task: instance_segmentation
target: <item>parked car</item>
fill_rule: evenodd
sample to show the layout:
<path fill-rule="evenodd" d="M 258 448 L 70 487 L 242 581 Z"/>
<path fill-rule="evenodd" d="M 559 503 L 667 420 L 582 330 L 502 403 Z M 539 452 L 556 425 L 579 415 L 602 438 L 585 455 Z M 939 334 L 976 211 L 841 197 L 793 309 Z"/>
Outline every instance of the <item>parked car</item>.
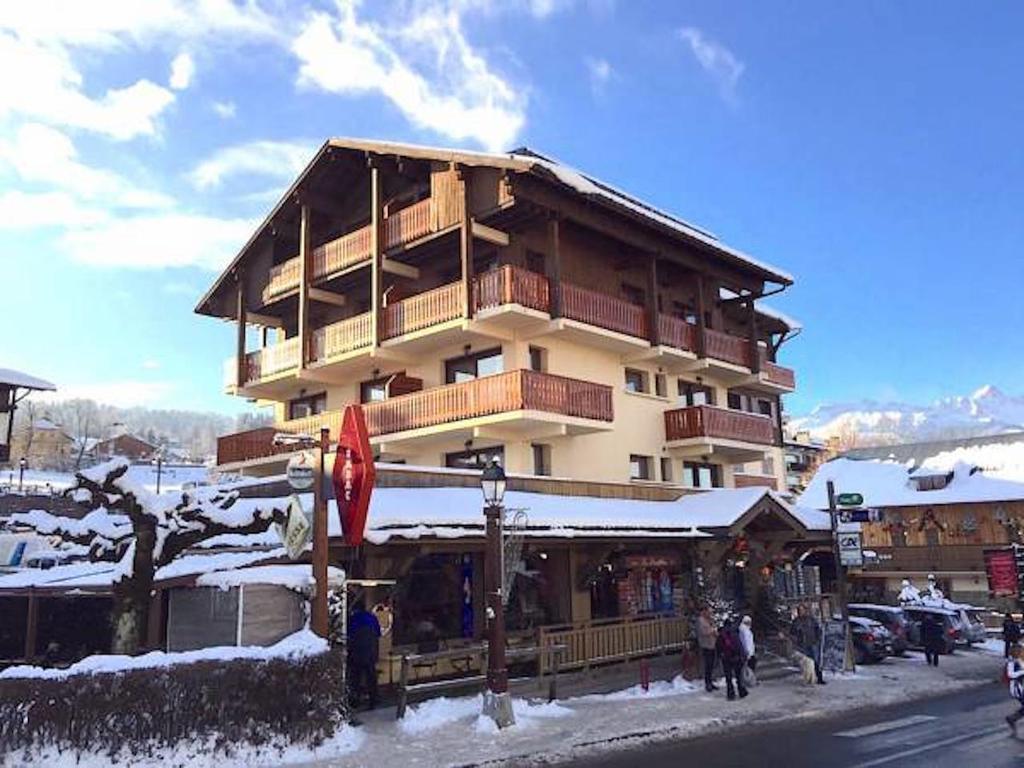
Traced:
<path fill-rule="evenodd" d="M 910 622 L 900 607 L 861 603 L 855 603 L 848 606 L 850 615 L 871 619 L 880 623 L 892 634 L 893 655 L 903 655 L 910 645 L 909 638 Z"/>
<path fill-rule="evenodd" d="M 854 661 L 858 664 L 874 663 L 882 660 L 893 652 L 892 641 L 892 636 L 888 629 L 881 623 L 868 618 L 850 615 L 850 625 L 854 651 Z"/>
<path fill-rule="evenodd" d="M 961 640 L 968 645 L 985 642 L 988 636 L 986 627 L 981 617 L 985 609 L 974 606 L 961 604 L 953 608 L 959 615 L 962 635 Z"/>
<path fill-rule="evenodd" d="M 961 622 L 957 612 L 946 608 L 919 606 L 905 606 L 903 610 L 910 622 L 909 634 L 910 646 L 914 648 L 923 648 L 923 643 L 921 637 L 921 623 L 924 616 L 930 614 L 936 616 L 941 623 L 943 628 L 944 646 L 941 652 L 945 654 L 952 653 L 956 645 L 960 640 L 962 632 Z"/>

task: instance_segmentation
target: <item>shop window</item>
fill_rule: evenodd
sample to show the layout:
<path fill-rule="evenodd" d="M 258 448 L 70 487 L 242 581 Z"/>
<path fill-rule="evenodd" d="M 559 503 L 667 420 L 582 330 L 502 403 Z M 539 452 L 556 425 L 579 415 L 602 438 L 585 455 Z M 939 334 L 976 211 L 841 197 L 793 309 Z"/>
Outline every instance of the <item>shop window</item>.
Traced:
<path fill-rule="evenodd" d="M 396 588 L 393 632 L 396 645 L 414 644 L 420 652 L 437 651 L 444 640 L 472 637 L 474 628 L 473 602 L 465 603 L 465 591 L 468 586 L 471 594 L 477 580 L 482 580 L 483 575 L 477 559 L 471 555 L 451 554 L 420 555 L 412 564 L 407 577 L 400 580 Z"/>
<path fill-rule="evenodd" d="M 697 488 L 704 488 L 721 487 L 721 473 L 719 465 L 695 462 L 683 462 L 683 483 L 687 486 Z"/>
<path fill-rule="evenodd" d="M 712 388 L 680 379 L 678 382 L 678 402 L 682 405 L 688 406 L 707 405 L 714 405 L 714 392 Z"/>
<path fill-rule="evenodd" d="M 542 348 L 530 345 L 529 348 L 529 360 L 530 370 L 538 372 L 547 372 L 547 350 Z"/>
<path fill-rule="evenodd" d="M 315 395 L 294 399 L 288 402 L 288 419 L 304 418 L 322 413 L 327 410 L 327 400 L 326 393 L 320 393 Z"/>
<path fill-rule="evenodd" d="M 473 449 L 445 454 L 445 466 L 451 468 L 480 470 L 492 462 L 499 465 L 504 465 L 504 446 L 496 446 L 485 448 Z"/>
<path fill-rule="evenodd" d="M 659 374 L 661 373 L 655 375 L 655 394 L 661 397 L 667 397 L 667 378 L 665 374 Z"/>
<path fill-rule="evenodd" d="M 496 374 L 503 372 L 503 358 L 501 348 L 494 348 L 477 353 L 447 360 L 445 364 L 445 377 L 446 383 L 458 383 Z"/>
<path fill-rule="evenodd" d="M 551 446 L 542 444 L 532 444 L 533 474 L 540 476 L 551 476 Z"/>
<path fill-rule="evenodd" d="M 630 478 L 636 480 L 651 480 L 651 457 L 640 455 L 630 455 Z"/>
<path fill-rule="evenodd" d="M 661 457 L 660 462 L 661 480 L 664 482 L 673 482 L 672 463 L 671 458 L 665 457 Z"/>
<path fill-rule="evenodd" d="M 648 378 L 646 372 L 635 369 L 625 368 L 625 389 L 629 392 L 636 392 L 645 393 L 649 391 L 648 386 Z"/>

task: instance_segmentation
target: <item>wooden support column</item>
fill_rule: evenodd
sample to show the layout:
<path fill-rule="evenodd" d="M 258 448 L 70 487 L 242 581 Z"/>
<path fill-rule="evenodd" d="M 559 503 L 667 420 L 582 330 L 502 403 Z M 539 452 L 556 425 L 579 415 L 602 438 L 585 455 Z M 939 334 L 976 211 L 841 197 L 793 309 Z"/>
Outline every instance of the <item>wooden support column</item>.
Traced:
<path fill-rule="evenodd" d="M 379 166 L 371 160 L 370 173 L 371 202 L 370 245 L 371 257 L 370 272 L 371 302 L 371 336 L 374 350 L 379 346 L 383 335 L 383 287 L 382 282 L 383 238 L 382 183 Z"/>
<path fill-rule="evenodd" d="M 473 288 L 474 284 L 474 263 L 473 222 L 471 214 L 471 194 L 470 171 L 465 168 L 460 168 L 458 172 L 462 183 L 463 207 L 463 214 L 460 229 L 460 258 L 464 297 L 463 315 L 467 320 L 473 316 L 474 306 Z"/>
<path fill-rule="evenodd" d="M 236 309 L 237 330 L 236 343 L 236 388 L 242 388 L 246 382 L 247 376 L 246 349 L 246 328 L 247 316 L 244 277 L 236 274 L 237 284 Z"/>
<path fill-rule="evenodd" d="M 660 332 L 658 319 L 659 311 L 658 302 L 657 253 L 651 253 L 649 257 L 647 299 L 648 337 L 650 343 L 655 346 L 660 345 Z"/>
<path fill-rule="evenodd" d="M 34 659 L 36 655 L 38 624 L 38 597 L 30 590 L 27 601 L 26 627 L 24 653 L 25 659 L 29 663 Z"/>
<path fill-rule="evenodd" d="M 304 370 L 310 357 L 311 342 L 310 301 L 309 291 L 313 276 L 311 237 L 311 209 L 308 204 L 302 203 L 300 211 L 299 256 L 300 273 L 299 278 L 298 311 L 299 363 L 299 371 Z"/>
<path fill-rule="evenodd" d="M 560 220 L 558 216 L 552 216 L 548 222 L 548 241 L 549 257 L 546 261 L 549 284 L 550 306 L 550 314 L 552 318 L 562 317 L 562 271 L 560 241 Z"/>
<path fill-rule="evenodd" d="M 706 342 L 705 333 L 707 325 L 706 322 L 706 306 L 704 278 L 702 274 L 698 273 L 697 278 L 697 338 L 696 351 L 699 358 L 706 358 Z"/>
<path fill-rule="evenodd" d="M 749 331 L 750 337 L 749 341 L 750 347 L 750 368 L 752 372 L 757 373 L 760 371 L 760 358 L 758 340 L 758 330 L 755 301 L 752 297 L 748 302 L 749 310 Z"/>

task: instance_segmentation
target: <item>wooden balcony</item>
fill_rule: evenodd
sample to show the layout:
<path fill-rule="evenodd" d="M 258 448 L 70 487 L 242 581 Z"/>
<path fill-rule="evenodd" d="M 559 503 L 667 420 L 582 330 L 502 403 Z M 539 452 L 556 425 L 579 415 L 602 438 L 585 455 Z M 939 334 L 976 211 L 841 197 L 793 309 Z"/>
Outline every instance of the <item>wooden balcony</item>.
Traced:
<path fill-rule="evenodd" d="M 750 343 L 747 338 L 733 335 L 720 331 L 707 328 L 704 331 L 705 356 L 707 358 L 750 369 Z"/>
<path fill-rule="evenodd" d="M 275 445 L 273 440 L 278 431 L 276 427 L 268 426 L 222 436 L 217 438 L 217 465 L 220 466 L 274 456 L 283 453 L 294 451 L 294 447 L 285 445 Z"/>
<path fill-rule="evenodd" d="M 626 335 L 644 339 L 648 337 L 646 313 L 645 308 L 616 297 L 568 283 L 562 283 L 562 313 L 566 318 Z"/>
<path fill-rule="evenodd" d="M 523 307 L 545 313 L 550 312 L 550 299 L 549 282 L 546 276 L 510 265 L 505 265 L 497 269 L 478 275 L 475 282 L 474 307 L 476 312 L 488 310 L 509 305 L 519 305 Z"/>
<path fill-rule="evenodd" d="M 244 385 L 261 382 L 260 381 L 297 368 L 299 364 L 299 354 L 300 346 L 297 336 L 246 354 L 246 372 Z"/>
<path fill-rule="evenodd" d="M 721 454 L 725 458 L 736 463 L 763 458 L 765 448 L 775 443 L 775 432 L 772 419 L 767 416 L 712 406 L 702 405 L 672 409 L 665 412 L 665 433 L 668 446 L 687 455 Z"/>
<path fill-rule="evenodd" d="M 384 218 L 384 249 L 390 249 L 395 248 L 413 241 L 431 233 L 431 199 L 427 198 L 400 210 Z"/>
<path fill-rule="evenodd" d="M 765 487 L 778 491 L 778 484 L 776 476 L 740 473 L 734 473 L 734 484 L 736 488 L 757 487 Z"/>
<path fill-rule="evenodd" d="M 463 316 L 465 301 L 463 283 L 460 281 L 447 284 L 389 305 L 383 310 L 383 339 L 391 339 L 419 331 Z"/>
<path fill-rule="evenodd" d="M 370 347 L 372 343 L 372 313 L 363 313 L 313 330 L 311 355 L 313 362 L 321 362 L 362 349 Z"/>
<path fill-rule="evenodd" d="M 680 318 L 660 313 L 658 317 L 659 331 L 658 336 L 660 344 L 688 352 L 696 352 L 698 332 L 697 326 Z"/>
<path fill-rule="evenodd" d="M 761 355 L 759 377 L 761 383 L 770 391 L 780 393 L 791 392 L 795 390 L 795 374 L 793 370 L 768 360 L 766 350 L 760 349 Z"/>

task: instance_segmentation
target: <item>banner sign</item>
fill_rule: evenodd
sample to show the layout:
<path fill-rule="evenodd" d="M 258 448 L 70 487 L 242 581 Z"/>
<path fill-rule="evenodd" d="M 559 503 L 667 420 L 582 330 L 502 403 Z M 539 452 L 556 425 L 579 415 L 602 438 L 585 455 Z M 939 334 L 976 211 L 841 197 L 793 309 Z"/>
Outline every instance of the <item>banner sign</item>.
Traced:
<path fill-rule="evenodd" d="M 1016 553 L 1013 548 L 984 550 L 984 559 L 990 597 L 1017 597 L 1019 585 Z"/>
<path fill-rule="evenodd" d="M 338 511 L 345 543 L 356 547 L 362 543 L 375 476 L 373 457 L 362 407 L 358 405 L 347 405 L 344 412 L 332 478 Z"/>
<path fill-rule="evenodd" d="M 289 499 L 288 510 L 288 516 L 285 524 L 276 526 L 278 534 L 287 551 L 289 558 L 293 560 L 299 559 L 312 538 L 312 526 L 302 507 L 299 497 L 293 494 Z"/>

